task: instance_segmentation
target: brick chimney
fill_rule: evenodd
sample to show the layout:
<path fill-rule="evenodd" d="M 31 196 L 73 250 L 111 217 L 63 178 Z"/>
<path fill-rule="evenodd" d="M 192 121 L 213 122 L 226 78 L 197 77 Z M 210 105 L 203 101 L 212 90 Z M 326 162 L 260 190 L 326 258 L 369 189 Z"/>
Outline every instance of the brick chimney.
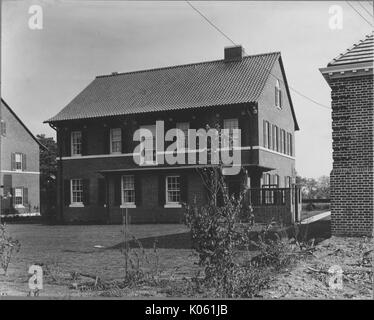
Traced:
<path fill-rule="evenodd" d="M 244 50 L 241 45 L 236 45 L 238 46 L 234 46 L 226 47 L 224 49 L 224 61 L 227 62 L 237 61 L 241 61 L 244 55 Z"/>

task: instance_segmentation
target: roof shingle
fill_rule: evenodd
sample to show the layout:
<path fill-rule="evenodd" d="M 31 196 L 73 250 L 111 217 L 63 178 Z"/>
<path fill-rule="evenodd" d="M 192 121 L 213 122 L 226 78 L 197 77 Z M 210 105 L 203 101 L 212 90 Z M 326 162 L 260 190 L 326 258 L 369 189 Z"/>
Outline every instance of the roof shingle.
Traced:
<path fill-rule="evenodd" d="M 331 61 L 327 66 L 334 66 L 350 64 L 365 62 L 373 62 L 374 58 L 374 39 L 373 33 L 366 36 L 366 38 L 358 43 L 354 44 L 351 48 L 347 50 Z"/>
<path fill-rule="evenodd" d="M 170 67 L 102 76 L 97 77 L 63 109 L 57 115 L 44 122 L 55 122 L 67 120 L 92 118 L 159 111 L 173 110 L 253 102 L 257 101 L 274 64 L 280 56 L 278 52 L 243 57 L 242 61 L 228 62 L 221 60 Z"/>

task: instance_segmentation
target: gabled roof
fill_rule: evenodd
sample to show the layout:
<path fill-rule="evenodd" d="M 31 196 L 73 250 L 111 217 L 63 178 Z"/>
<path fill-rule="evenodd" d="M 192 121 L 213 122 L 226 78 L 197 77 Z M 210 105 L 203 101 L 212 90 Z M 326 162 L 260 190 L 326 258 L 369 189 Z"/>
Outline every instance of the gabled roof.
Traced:
<path fill-rule="evenodd" d="M 82 119 L 160 111 L 176 110 L 243 103 L 256 102 L 260 95 L 271 70 L 276 61 L 281 57 L 279 52 L 247 56 L 240 61 L 227 62 L 219 60 L 155 69 L 101 76 L 96 77 L 86 88 L 55 116 L 44 122 L 54 122 L 77 119 Z"/>
<path fill-rule="evenodd" d="M 44 145 L 40 143 L 38 139 L 36 138 L 22 121 L 17 115 L 5 101 L 2 97 L 1 100 L 2 105 L 4 105 L 15 118 L 23 127 L 26 131 L 39 145 L 41 147 L 45 149 L 47 149 Z"/>
<path fill-rule="evenodd" d="M 365 62 L 373 62 L 374 58 L 374 39 L 373 33 L 366 36 L 365 39 L 355 44 L 350 48 L 340 55 L 332 60 L 328 65 L 328 67 L 333 66 L 337 66 L 349 64 L 355 64 Z"/>

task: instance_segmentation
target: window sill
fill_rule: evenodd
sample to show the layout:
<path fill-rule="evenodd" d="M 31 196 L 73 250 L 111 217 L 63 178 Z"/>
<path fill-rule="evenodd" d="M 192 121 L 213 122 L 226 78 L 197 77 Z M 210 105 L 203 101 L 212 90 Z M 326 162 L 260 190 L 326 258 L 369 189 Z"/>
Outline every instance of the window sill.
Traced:
<path fill-rule="evenodd" d="M 84 207 L 84 204 L 82 203 L 73 203 L 68 206 L 70 207 Z"/>
<path fill-rule="evenodd" d="M 72 154 L 71 157 L 82 157 L 82 154 Z"/>
<path fill-rule="evenodd" d="M 26 207 L 22 205 L 15 205 L 15 208 L 18 209 L 23 209 Z"/>
<path fill-rule="evenodd" d="M 164 205 L 164 208 L 182 208 L 182 205 L 179 203 L 168 203 Z"/>
<path fill-rule="evenodd" d="M 120 208 L 134 208 L 138 207 L 134 204 L 124 204 L 120 205 Z"/>

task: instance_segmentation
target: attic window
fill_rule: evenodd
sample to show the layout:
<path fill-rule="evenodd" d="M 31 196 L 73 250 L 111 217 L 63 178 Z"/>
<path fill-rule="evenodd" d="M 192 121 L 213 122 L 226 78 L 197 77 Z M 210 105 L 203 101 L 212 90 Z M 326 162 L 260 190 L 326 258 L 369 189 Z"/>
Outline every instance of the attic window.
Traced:
<path fill-rule="evenodd" d="M 276 81 L 275 90 L 275 106 L 279 108 L 282 108 L 282 92 L 280 86 L 279 80 Z"/>

